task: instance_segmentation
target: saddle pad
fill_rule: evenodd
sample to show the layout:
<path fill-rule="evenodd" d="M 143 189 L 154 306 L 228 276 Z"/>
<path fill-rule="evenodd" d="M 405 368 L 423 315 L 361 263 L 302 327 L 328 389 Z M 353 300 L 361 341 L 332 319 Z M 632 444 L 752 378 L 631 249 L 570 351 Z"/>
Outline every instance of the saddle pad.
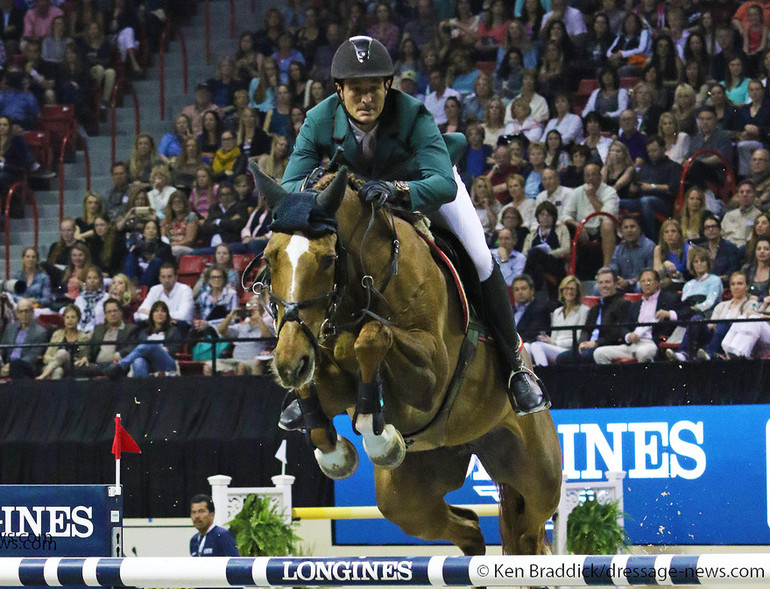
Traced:
<path fill-rule="evenodd" d="M 427 235 L 418 229 L 416 233 L 428 244 L 435 259 L 443 263 L 450 274 L 454 283 L 461 304 L 463 315 L 464 332 L 467 333 L 470 319 L 468 298 L 458 272 L 454 265 L 445 253 L 439 248 L 430 235 Z"/>

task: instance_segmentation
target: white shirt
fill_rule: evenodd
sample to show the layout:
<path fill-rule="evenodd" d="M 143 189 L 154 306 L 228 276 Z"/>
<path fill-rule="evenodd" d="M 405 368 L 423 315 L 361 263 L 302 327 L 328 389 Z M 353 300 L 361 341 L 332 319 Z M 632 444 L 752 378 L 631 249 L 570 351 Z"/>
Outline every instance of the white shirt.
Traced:
<path fill-rule="evenodd" d="M 192 324 L 194 316 L 194 310 L 193 291 L 188 285 L 177 282 L 172 289 L 170 293 L 167 294 L 162 284 L 154 285 L 149 291 L 145 299 L 137 311 L 134 316 L 135 320 L 145 320 L 149 317 L 150 309 L 155 302 L 160 300 L 167 304 L 172 319 L 190 324 Z"/>
<path fill-rule="evenodd" d="M 538 194 L 535 201 L 536 207 L 542 202 L 548 201 L 552 203 L 557 209 L 559 219 L 561 219 L 564 207 L 568 199 L 572 192 L 572 189 L 560 185 L 551 195 L 548 195 L 547 191 L 543 191 Z"/>
<path fill-rule="evenodd" d="M 567 113 L 560 123 L 557 117 L 550 119 L 547 124 L 543 132 L 543 139 L 547 138 L 547 134 L 552 130 L 556 130 L 561 134 L 563 143 L 566 145 L 572 142 L 581 143 L 584 137 L 582 120 L 578 115 L 571 113 Z"/>
<path fill-rule="evenodd" d="M 152 189 L 147 193 L 150 205 L 154 210 L 157 216 L 162 219 L 165 216 L 164 211 L 170 197 L 177 189 L 173 186 L 166 186 L 161 192 L 156 189 Z"/>
<path fill-rule="evenodd" d="M 462 103 L 462 98 L 459 92 L 449 87 L 447 87 L 440 98 L 436 96 L 436 91 L 429 93 L 425 98 L 425 106 L 433 116 L 437 125 L 439 125 L 447 122 L 446 114 L 444 109 L 447 98 L 451 96 L 455 97 Z"/>
<path fill-rule="evenodd" d="M 726 213 L 722 221 L 723 238 L 739 247 L 746 245 L 747 241 L 751 236 L 755 220 L 761 211 L 752 205 L 748 210 L 744 212 L 739 208 Z"/>
<path fill-rule="evenodd" d="M 587 216 L 595 211 L 594 206 L 586 195 L 585 184 L 573 190 L 564 207 L 563 212 L 564 218 L 572 220 L 579 223 Z M 619 208 L 619 198 L 616 191 L 605 183 L 601 183 L 597 191 L 597 196 L 602 205 L 600 210 L 608 213 L 617 216 Z M 601 216 L 595 216 L 586 223 L 585 227 L 589 229 L 598 230 L 603 219 Z"/>
<path fill-rule="evenodd" d="M 581 11 L 568 5 L 565 11 L 563 19 L 569 36 L 574 37 L 574 36 L 587 33 L 587 28 Z M 541 28 L 545 29 L 547 23 L 553 16 L 553 11 L 545 13 L 541 22 Z"/>

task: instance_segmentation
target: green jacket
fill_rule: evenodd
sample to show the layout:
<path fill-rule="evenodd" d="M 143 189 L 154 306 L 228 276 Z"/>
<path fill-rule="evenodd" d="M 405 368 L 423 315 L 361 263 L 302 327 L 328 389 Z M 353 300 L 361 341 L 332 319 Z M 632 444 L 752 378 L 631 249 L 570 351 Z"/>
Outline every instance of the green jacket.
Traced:
<path fill-rule="evenodd" d="M 412 209 L 427 213 L 455 199 L 457 188 L 448 151 L 433 117 L 421 102 L 399 91 L 390 90 L 378 123 L 376 153 L 371 166 L 364 159 L 345 112 L 337 95 L 332 95 L 309 111 L 297 139 L 282 181 L 282 186 L 292 192 L 298 191 L 303 180 L 326 157 L 331 157 L 339 144 L 345 151 L 338 161 L 347 166 L 350 171 L 365 179 L 402 180 L 409 183 Z"/>

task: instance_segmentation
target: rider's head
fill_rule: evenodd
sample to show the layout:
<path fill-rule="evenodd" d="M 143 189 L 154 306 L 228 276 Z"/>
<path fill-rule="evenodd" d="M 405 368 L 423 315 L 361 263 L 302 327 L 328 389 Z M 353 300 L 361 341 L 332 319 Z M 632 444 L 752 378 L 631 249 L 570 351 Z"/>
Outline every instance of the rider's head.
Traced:
<path fill-rule="evenodd" d="M 391 87 L 394 71 L 392 60 L 386 48 L 377 40 L 367 36 L 355 36 L 342 43 L 335 53 L 332 63 L 331 72 L 337 93 L 348 115 L 358 126 L 367 131 L 374 127 L 384 108 L 386 96 Z"/>

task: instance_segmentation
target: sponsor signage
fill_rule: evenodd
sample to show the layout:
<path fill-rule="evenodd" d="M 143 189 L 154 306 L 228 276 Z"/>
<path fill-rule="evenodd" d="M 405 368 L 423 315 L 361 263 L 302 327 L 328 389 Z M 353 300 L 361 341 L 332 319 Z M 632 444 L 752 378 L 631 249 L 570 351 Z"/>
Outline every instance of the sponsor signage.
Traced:
<path fill-rule="evenodd" d="M 693 544 L 770 544 L 770 405 L 750 406 L 708 406 L 559 410 L 552 411 L 563 452 L 563 468 L 571 482 L 587 482 L 601 480 L 607 470 L 624 471 L 624 509 L 630 516 L 624 521 L 632 543 L 660 545 Z M 338 431 L 354 443 L 361 457 L 358 472 L 349 479 L 335 482 L 336 505 L 374 505 L 373 468 L 363 449 L 360 437 L 352 433 L 348 417 L 341 416 L 334 421 Z M 339 544 L 419 544 L 424 542 L 412 538 L 385 520 L 335 521 L 335 541 Z M 498 502 L 497 490 L 480 461 L 475 456 L 469 466 L 464 486 L 446 497 L 451 504 L 473 504 Z M 497 518 L 481 518 L 483 532 L 489 544 L 500 543 Z"/>

